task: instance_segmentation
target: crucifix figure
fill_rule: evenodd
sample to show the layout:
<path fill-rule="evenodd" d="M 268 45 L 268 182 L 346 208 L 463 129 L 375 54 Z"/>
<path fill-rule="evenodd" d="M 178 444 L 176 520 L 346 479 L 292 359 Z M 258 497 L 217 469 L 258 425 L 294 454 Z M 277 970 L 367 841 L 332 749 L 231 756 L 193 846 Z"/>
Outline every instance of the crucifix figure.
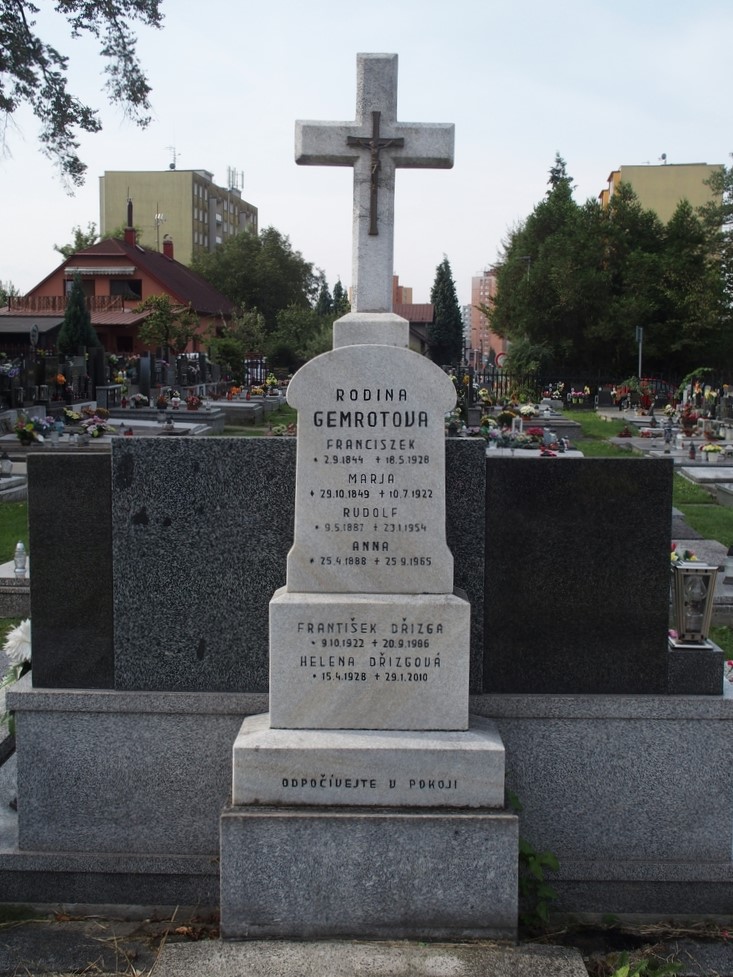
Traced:
<path fill-rule="evenodd" d="M 352 122 L 296 122 L 295 145 L 296 162 L 300 164 L 350 166 L 354 168 L 352 257 L 352 308 L 354 312 L 391 312 L 394 238 L 394 196 L 396 168 L 450 168 L 453 164 L 454 129 L 453 124 L 397 123 L 397 54 L 358 54 L 357 59 L 357 92 L 356 119 Z"/>
<path fill-rule="evenodd" d="M 392 146 L 404 147 L 404 138 L 380 139 L 380 125 L 381 111 L 372 111 L 372 133 L 370 137 L 347 136 L 347 145 L 363 148 L 368 148 L 370 152 L 370 200 L 369 223 L 369 235 L 373 236 L 378 234 L 377 212 L 378 198 L 378 174 L 380 167 L 380 150 Z"/>

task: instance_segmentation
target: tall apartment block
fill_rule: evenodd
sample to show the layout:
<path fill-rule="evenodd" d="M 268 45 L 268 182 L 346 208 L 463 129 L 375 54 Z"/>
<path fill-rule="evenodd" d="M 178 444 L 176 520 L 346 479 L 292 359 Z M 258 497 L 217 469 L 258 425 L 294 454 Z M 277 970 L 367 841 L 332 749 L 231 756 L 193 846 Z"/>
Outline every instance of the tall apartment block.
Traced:
<path fill-rule="evenodd" d="M 100 178 L 100 234 L 103 239 L 126 222 L 128 200 L 132 200 L 135 226 L 142 232 L 138 243 L 147 248 L 161 251 L 163 238 L 171 238 L 174 242 L 176 259 L 188 265 L 195 254 L 212 250 L 229 238 L 244 231 L 258 232 L 258 209 L 243 199 L 240 191 L 235 185 L 225 189 L 214 182 L 213 174 L 205 170 L 182 170 L 171 168 L 163 171 L 106 171 Z"/>
<path fill-rule="evenodd" d="M 678 205 L 684 199 L 688 200 L 693 209 L 711 202 L 715 197 L 706 182 L 717 171 L 722 169 L 721 164 L 692 163 L 688 164 L 624 165 L 609 174 L 607 187 L 600 192 L 599 199 L 602 206 L 607 206 L 620 182 L 630 184 L 643 208 L 653 210 L 665 224 L 669 221 Z"/>
<path fill-rule="evenodd" d="M 467 360 L 477 371 L 482 372 L 488 363 L 493 363 L 498 355 L 505 352 L 508 347 L 507 341 L 492 332 L 487 318 L 477 306 L 489 306 L 497 290 L 497 268 L 488 266 L 479 275 L 472 277 L 469 343 L 467 354 Z"/>

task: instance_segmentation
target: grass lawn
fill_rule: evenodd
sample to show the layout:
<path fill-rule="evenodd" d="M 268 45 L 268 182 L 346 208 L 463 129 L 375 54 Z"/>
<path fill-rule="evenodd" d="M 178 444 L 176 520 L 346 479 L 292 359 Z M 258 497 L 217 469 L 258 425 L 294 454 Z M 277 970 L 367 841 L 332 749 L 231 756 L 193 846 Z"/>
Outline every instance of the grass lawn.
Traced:
<path fill-rule="evenodd" d="M 629 452 L 626 448 L 610 444 L 607 439 L 618 436 L 625 425 L 623 421 L 609 423 L 593 411 L 574 411 L 567 416 L 579 423 L 582 429 L 582 434 L 572 439 L 573 445 L 587 457 L 629 457 Z"/>
<path fill-rule="evenodd" d="M 222 432 L 218 432 L 211 436 L 240 437 L 255 437 L 268 436 L 271 432 L 271 428 L 277 425 L 297 423 L 297 411 L 285 403 L 266 415 L 262 423 L 250 426 L 226 426 Z"/>
<path fill-rule="evenodd" d="M 720 506 L 710 491 L 675 473 L 673 477 L 673 505 L 681 511 L 688 524 L 705 538 L 716 540 L 729 548 L 733 543 L 733 510 Z M 607 439 L 618 435 L 624 424 L 624 420 L 607 422 L 593 411 L 575 411 L 568 415 L 582 426 L 582 436 L 574 439 L 574 445 L 588 457 L 604 456 L 609 457 L 628 455 L 628 450 L 608 443 Z"/>
<path fill-rule="evenodd" d="M 0 502 L 0 564 L 13 559 L 16 545 L 21 540 L 24 544 L 27 552 L 29 552 L 27 502 L 23 501 Z"/>
<path fill-rule="evenodd" d="M 723 651 L 727 659 L 733 660 L 733 630 L 726 626 L 712 626 L 710 633 L 710 639 L 718 645 Z"/>

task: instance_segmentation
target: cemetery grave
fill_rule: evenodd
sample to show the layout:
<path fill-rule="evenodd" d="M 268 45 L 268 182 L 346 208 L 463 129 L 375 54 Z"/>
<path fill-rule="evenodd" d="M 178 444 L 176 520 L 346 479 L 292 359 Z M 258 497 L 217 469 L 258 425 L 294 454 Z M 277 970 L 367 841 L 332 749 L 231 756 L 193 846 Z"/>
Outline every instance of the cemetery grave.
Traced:
<path fill-rule="evenodd" d="M 724 914 L 732 889 L 733 771 L 730 766 L 732 697 L 724 686 L 720 651 L 672 652 L 667 641 L 672 459 L 566 458 L 561 465 L 486 453 L 483 441 L 444 438 L 443 419 L 455 390 L 441 370 L 408 349 L 408 324 L 390 311 L 394 175 L 399 167 L 452 165 L 452 126 L 396 122 L 396 55 L 358 55 L 356 121 L 296 124 L 296 154 L 300 163 L 354 166 L 354 310 L 335 323 L 333 349 L 305 365 L 289 384 L 288 400 L 299 412 L 298 439 L 115 438 L 108 453 L 31 453 L 28 459 L 34 667 L 7 696 L 17 720 L 17 816 L 0 833 L 0 891 L 12 902 L 218 907 L 225 941 L 305 940 L 305 954 L 317 953 L 320 941 L 517 939 L 519 834 L 558 857 L 556 909 L 569 913 Z M 69 520 L 58 499 L 74 499 L 74 543 L 84 554 L 84 581 L 68 572 Z M 160 973 L 181 971 L 179 950 L 161 959 Z M 507 806 L 507 789 L 522 799 L 521 815 Z M 249 942 L 231 953 L 247 960 Z"/>

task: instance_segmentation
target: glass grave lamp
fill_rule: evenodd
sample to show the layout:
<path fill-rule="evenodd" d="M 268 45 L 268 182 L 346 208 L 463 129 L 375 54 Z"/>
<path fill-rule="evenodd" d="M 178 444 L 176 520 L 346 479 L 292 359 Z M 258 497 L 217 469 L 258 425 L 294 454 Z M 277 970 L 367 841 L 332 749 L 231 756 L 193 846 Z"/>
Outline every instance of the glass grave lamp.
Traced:
<path fill-rule="evenodd" d="M 9 477 L 11 476 L 13 464 L 6 450 L 0 454 L 0 478 Z"/>
<path fill-rule="evenodd" d="M 708 636 L 711 624 L 716 579 L 719 567 L 704 564 L 696 561 L 680 561 L 672 565 L 673 622 L 677 635 L 676 639 L 670 638 L 670 642 L 675 646 L 693 645 L 698 646 L 708 644 Z"/>
<path fill-rule="evenodd" d="M 14 558 L 14 574 L 17 580 L 25 578 L 27 570 L 27 554 L 23 542 L 19 541 L 15 547 Z"/>

